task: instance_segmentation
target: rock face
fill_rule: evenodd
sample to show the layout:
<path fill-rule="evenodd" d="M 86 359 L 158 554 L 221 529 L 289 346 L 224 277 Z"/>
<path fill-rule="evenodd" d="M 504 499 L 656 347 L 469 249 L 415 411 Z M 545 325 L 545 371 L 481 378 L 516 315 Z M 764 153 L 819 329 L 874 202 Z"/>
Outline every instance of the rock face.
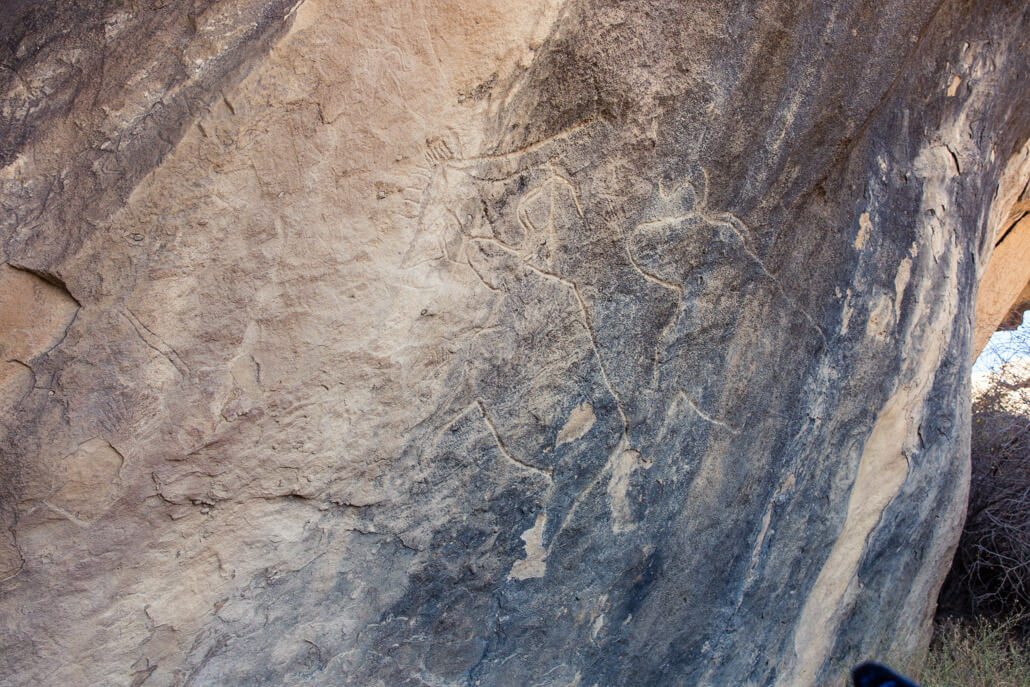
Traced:
<path fill-rule="evenodd" d="M 995 331 L 1016 329 L 1022 322 L 1024 312 L 1030 308 L 1030 281 L 1026 280 L 1030 259 L 1030 143 L 1012 157 L 999 183 L 989 224 L 992 229 L 988 234 L 993 244 L 990 260 L 982 276 L 976 302 L 975 317 L 974 350 L 978 356 Z"/>
<path fill-rule="evenodd" d="M 422 0 L 31 3 L 14 0 L 0 32 L 1 417 L 0 670 L 8 684 L 213 685 L 809 685 L 842 682 L 843 668 L 862 656 L 908 661 L 925 647 L 933 605 L 959 531 L 967 489 L 968 395 L 976 288 L 1003 224 L 1026 188 L 1025 147 L 1030 134 L 1030 6 L 1011 1 L 756 2 Z"/>

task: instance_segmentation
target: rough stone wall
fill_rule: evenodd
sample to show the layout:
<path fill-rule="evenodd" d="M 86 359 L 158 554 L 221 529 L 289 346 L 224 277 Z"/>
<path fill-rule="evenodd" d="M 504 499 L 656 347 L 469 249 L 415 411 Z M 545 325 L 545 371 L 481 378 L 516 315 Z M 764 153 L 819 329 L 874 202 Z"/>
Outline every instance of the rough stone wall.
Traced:
<path fill-rule="evenodd" d="M 993 237 L 989 260 L 983 273 L 977 294 L 975 317 L 974 351 L 978 356 L 994 332 L 1000 329 L 1013 330 L 1022 323 L 1023 314 L 1030 306 L 1030 280 L 1026 279 L 1030 260 L 1030 141 L 1009 162 L 998 185 L 998 191 L 992 203 L 992 213 L 988 223 L 988 236 Z"/>
<path fill-rule="evenodd" d="M 1023 317 L 1023 313 L 1030 309 L 1030 283 L 1029 281 L 1016 298 L 1014 302 L 998 327 L 998 331 L 1011 331 L 1017 329 L 1022 323 Z"/>
<path fill-rule="evenodd" d="M 574 0 L 530 3 L 385 0 L 370 3 L 238 1 L 215 3 L 11 3 L 1 40 L 1 384 L 0 672 L 12 684 L 215 685 L 239 684 L 424 685 L 831 685 L 861 656 L 906 661 L 924 648 L 935 598 L 962 520 L 967 485 L 968 391 L 976 285 L 990 254 L 1000 184 L 1030 136 L 1028 7 L 1023 2 L 683 2 Z"/>

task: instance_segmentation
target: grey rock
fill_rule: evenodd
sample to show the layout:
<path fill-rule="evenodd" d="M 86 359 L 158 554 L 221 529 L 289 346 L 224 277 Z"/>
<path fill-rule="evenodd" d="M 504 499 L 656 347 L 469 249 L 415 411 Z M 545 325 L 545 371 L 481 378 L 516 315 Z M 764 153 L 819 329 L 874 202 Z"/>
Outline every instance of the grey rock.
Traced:
<path fill-rule="evenodd" d="M 1029 8 L 1023 2 L 658 2 L 654 0 L 442 3 L 225 2 L 9 3 L 0 36 L 0 191 L 1 301 L 0 454 L 0 672 L 10 684 L 179 685 L 807 685 L 843 683 L 849 666 L 870 657 L 904 666 L 926 649 L 935 600 L 960 531 L 968 486 L 969 378 L 976 322 L 1003 319 L 1013 301 L 976 307 L 977 284 L 1030 179 Z M 1026 262 L 1003 275 L 1020 289 L 1030 278 Z"/>

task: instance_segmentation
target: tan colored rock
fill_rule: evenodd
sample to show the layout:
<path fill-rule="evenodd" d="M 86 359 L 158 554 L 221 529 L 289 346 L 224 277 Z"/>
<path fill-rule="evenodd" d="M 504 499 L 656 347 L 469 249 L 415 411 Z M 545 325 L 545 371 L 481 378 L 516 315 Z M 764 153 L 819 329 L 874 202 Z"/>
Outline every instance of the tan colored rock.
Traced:
<path fill-rule="evenodd" d="M 0 385 L 14 384 L 14 378 L 28 371 L 27 361 L 50 350 L 61 341 L 78 310 L 78 303 L 64 290 L 27 271 L 16 269 L 4 263 L 0 268 L 0 360 L 4 361 L 0 376 Z M 2 397 L 17 397 L 17 389 L 12 389 Z"/>
<path fill-rule="evenodd" d="M 120 455 L 105 440 L 97 438 L 83 444 L 74 452 L 62 458 L 56 466 L 54 473 L 56 488 L 46 500 L 47 505 L 59 511 L 75 521 L 86 526 L 106 513 L 118 498 L 121 484 L 119 473 L 124 461 Z"/>
<path fill-rule="evenodd" d="M 1002 321 L 998 328 L 999 331 L 1011 331 L 1016 329 L 1023 323 L 1023 313 L 1030 309 L 1030 282 L 1028 282 L 1016 299 L 1009 312 Z"/>
<path fill-rule="evenodd" d="M 968 383 L 975 285 L 989 251 L 978 216 L 1007 211 L 1008 184 L 990 208 L 980 206 L 1030 132 L 1025 116 L 1026 12 L 1003 3 L 935 8 L 913 1 L 811 7 L 771 0 L 742 13 L 699 3 L 473 2 L 227 0 L 126 8 L 110 3 L 17 3 L 1 43 L 0 231 L 4 370 L 0 456 L 0 672 L 14 685 L 437 684 L 826 684 L 842 663 L 877 654 L 905 660 L 919 653 L 964 505 Z"/>
<path fill-rule="evenodd" d="M 993 237 L 993 248 L 981 279 L 977 296 L 974 356 L 979 355 L 994 332 L 1003 327 L 1010 329 L 1019 324 L 1030 300 L 1030 199 L 1030 143 L 1010 159 L 1003 175 L 991 209 L 989 236 Z"/>

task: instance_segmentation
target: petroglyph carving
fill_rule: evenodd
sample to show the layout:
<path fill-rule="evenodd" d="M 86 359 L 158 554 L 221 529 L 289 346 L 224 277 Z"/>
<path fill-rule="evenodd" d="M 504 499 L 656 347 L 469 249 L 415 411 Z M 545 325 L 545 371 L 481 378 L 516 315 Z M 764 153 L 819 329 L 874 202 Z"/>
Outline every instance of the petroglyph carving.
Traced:
<path fill-rule="evenodd" d="M 968 372 L 977 285 L 1019 231 L 1007 232 L 1009 164 L 1016 196 L 1027 186 L 1026 156 L 1005 162 L 1030 134 L 1021 79 L 1030 65 L 1026 3 L 834 3 L 796 17 L 782 0 L 750 14 L 703 2 L 676 13 L 665 3 L 350 2 L 249 0 L 160 2 L 162 12 L 134 12 L 97 0 L 16 3 L 1 32 L 15 51 L 0 82 L 12 130 L 0 153 L 4 258 L 0 270 L 0 578 L 3 582 L 4 684 L 581 684 L 813 685 L 834 682 L 836 663 L 877 651 L 904 659 L 920 654 L 946 559 L 959 528 L 968 480 L 957 457 L 968 440 Z M 825 348 L 816 322 L 834 336 Z"/>
<path fill-rule="evenodd" d="M 705 276 L 703 271 L 712 271 L 735 264 L 750 263 L 759 269 L 762 275 L 773 283 L 780 296 L 815 328 L 825 343 L 826 336 L 817 322 L 790 297 L 777 277 L 771 273 L 754 249 L 752 231 L 735 214 L 725 211 L 714 211 L 708 207 L 709 178 L 702 168 L 700 188 L 685 180 L 667 190 L 659 180 L 655 195 L 641 219 L 631 233 L 626 246 L 633 264 L 648 278 L 671 287 L 692 282 L 703 287 Z"/>
<path fill-rule="evenodd" d="M 438 165 L 449 161 L 461 158 L 461 149 L 460 140 L 457 134 L 449 130 L 446 134 L 435 137 L 426 141 L 425 158 L 427 162 L 432 166 Z"/>
<path fill-rule="evenodd" d="M 647 268 L 646 277 L 671 285 L 685 283 L 691 273 L 700 268 L 738 262 L 740 249 L 757 261 L 751 246 L 751 233 L 741 220 L 729 212 L 712 212 L 708 206 L 708 174 L 702 170 L 700 189 L 687 179 L 667 190 L 663 181 L 657 184 L 656 192 L 639 222 L 630 233 L 627 248 L 634 263 Z M 714 244 L 719 244 L 721 249 L 713 250 Z M 675 243 L 674 251 L 666 250 Z M 737 249 L 729 252 L 722 247 Z"/>
<path fill-rule="evenodd" d="M 782 327 L 789 321 L 799 322 L 825 345 L 825 336 L 815 320 L 790 296 L 755 251 L 752 233 L 745 223 L 731 212 L 713 210 L 709 203 L 709 180 L 703 168 L 697 175 L 671 186 L 659 181 L 652 198 L 625 239 L 626 252 L 634 269 L 645 279 L 678 293 L 678 309 L 662 330 L 655 344 L 652 387 L 656 392 L 662 388 L 673 391 L 703 419 L 734 434 L 741 431 L 740 422 L 723 416 L 732 401 L 707 399 L 705 378 L 722 372 L 726 365 L 743 364 L 730 357 L 723 341 L 708 340 L 707 333 L 722 328 L 730 332 L 734 326 L 732 308 L 725 308 L 726 298 L 768 301 L 773 306 L 765 316 L 771 319 L 767 326 Z M 666 366 L 672 359 L 682 362 L 683 366 Z"/>
<path fill-rule="evenodd" d="M 402 260 L 402 267 L 409 269 L 424 263 L 449 262 L 468 267 L 468 257 L 464 254 L 465 238 L 491 238 L 522 255 L 531 248 L 526 241 L 553 226 L 553 215 L 547 210 L 547 202 L 555 184 L 563 184 L 570 188 L 572 183 L 555 168 L 553 160 L 588 130 L 591 122 L 586 122 L 557 135 L 511 152 L 464 158 L 459 138 L 453 131 L 433 138 L 426 142 L 425 157 L 428 167 L 419 168 L 418 174 L 426 180 L 417 200 L 405 199 L 416 208 L 413 218 L 416 222 L 415 235 Z M 490 216 L 489 200 L 503 199 L 520 193 L 514 218 Z M 522 190 L 528 180 L 532 184 L 529 191 Z"/>
<path fill-rule="evenodd" d="M 614 400 L 622 428 L 621 446 L 629 450 L 629 420 L 623 400 L 609 373 L 609 363 L 596 335 L 595 316 L 574 276 L 579 244 L 585 234 L 585 210 L 577 187 L 557 161 L 561 153 L 590 128 L 590 122 L 514 152 L 464 160 L 447 158 L 447 150 L 442 143 L 431 143 L 427 156 L 435 165 L 420 202 L 416 235 L 404 259 L 403 267 L 411 268 L 424 263 L 448 263 L 471 270 L 477 279 L 493 291 L 501 291 L 505 273 L 532 272 L 565 288 L 574 304 L 606 388 Z M 478 410 L 490 428 L 504 457 L 551 479 L 549 474 L 517 459 L 507 451 L 481 402 L 477 402 Z M 622 452 L 614 453 L 595 479 L 619 479 L 616 467 Z"/>
<path fill-rule="evenodd" d="M 479 417 L 486 427 L 498 451 L 503 458 L 520 470 L 527 471 L 531 474 L 553 485 L 553 478 L 550 469 L 537 466 L 513 455 L 501 437 L 484 401 L 478 398 L 447 420 L 437 431 L 435 437 L 435 443 L 439 444 L 442 438 L 446 433 L 459 431 L 461 423 L 465 418 Z"/>

